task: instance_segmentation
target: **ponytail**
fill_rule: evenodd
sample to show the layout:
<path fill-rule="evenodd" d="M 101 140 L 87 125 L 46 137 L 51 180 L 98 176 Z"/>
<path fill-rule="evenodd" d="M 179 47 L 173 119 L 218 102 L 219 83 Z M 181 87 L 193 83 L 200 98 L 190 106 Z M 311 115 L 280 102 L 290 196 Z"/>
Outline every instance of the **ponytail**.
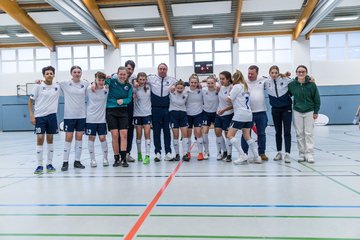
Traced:
<path fill-rule="evenodd" d="M 247 92 L 248 92 L 248 86 L 242 73 L 240 72 L 242 71 L 236 70 L 234 74 L 233 75 L 233 84 L 236 85 L 234 84 L 239 84 L 239 83 L 243 84 L 244 88 L 244 91 Z"/>

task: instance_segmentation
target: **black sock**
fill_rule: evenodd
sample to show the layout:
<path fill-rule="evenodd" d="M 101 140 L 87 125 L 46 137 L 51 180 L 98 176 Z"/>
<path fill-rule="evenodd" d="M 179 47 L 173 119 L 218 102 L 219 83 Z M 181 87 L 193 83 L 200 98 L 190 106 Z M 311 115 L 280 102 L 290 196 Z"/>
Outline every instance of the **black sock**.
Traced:
<path fill-rule="evenodd" d="M 126 151 L 120 151 L 121 160 L 124 161 L 126 161 Z"/>
<path fill-rule="evenodd" d="M 114 156 L 115 161 L 119 161 L 119 154 L 117 154 L 115 155 Z"/>

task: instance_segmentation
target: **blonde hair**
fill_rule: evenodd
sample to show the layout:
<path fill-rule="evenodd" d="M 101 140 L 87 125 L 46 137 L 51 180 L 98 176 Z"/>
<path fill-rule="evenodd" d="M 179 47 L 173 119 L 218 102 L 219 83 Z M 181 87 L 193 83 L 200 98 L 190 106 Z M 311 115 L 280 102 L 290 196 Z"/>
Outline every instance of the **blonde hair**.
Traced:
<path fill-rule="evenodd" d="M 233 75 L 233 82 L 234 86 L 236 84 L 241 84 L 239 83 L 243 84 L 244 88 L 244 91 L 247 92 L 248 92 L 248 86 L 242 73 L 240 72 L 242 71 L 236 70 L 234 74 Z"/>

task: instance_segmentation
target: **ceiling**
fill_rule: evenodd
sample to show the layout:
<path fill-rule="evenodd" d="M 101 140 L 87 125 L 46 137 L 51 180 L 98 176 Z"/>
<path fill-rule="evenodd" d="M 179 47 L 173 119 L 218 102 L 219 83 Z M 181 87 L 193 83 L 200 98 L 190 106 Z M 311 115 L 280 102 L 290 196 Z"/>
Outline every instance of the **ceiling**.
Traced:
<path fill-rule="evenodd" d="M 22 21 L 33 21 L 35 25 L 27 26 L 27 22 L 20 24 L 16 18 L 2 2 L 13 2 L 13 0 L 1 0 L 0 5 L 0 47 L 14 47 L 24 45 L 44 45 L 50 48 L 60 44 L 72 44 L 88 42 L 102 42 L 106 45 L 112 45 L 116 47 L 116 42 L 120 42 L 152 40 L 169 40 L 172 45 L 175 40 L 198 38 L 216 38 L 255 35 L 293 34 L 297 28 L 300 32 L 304 26 L 299 26 L 301 22 L 308 24 L 314 20 L 315 25 L 307 32 L 302 32 L 301 35 L 311 32 L 324 31 L 337 31 L 360 30 L 360 18 L 352 21 L 334 21 L 334 17 L 341 16 L 360 16 L 360 0 L 294 0 L 289 1 L 279 0 L 178 0 L 65 0 L 54 1 L 64 6 L 64 10 L 51 3 L 55 0 L 44 1 L 38 0 L 20 0 L 16 1 L 17 12 L 25 11 Z M 36 37 L 16 37 L 16 33 L 34 32 L 39 28 L 44 31 L 42 35 L 34 34 Z M 213 28 L 195 29 L 191 28 L 193 24 L 212 24 Z M 144 31 L 144 27 L 153 27 L 156 26 L 165 26 L 165 30 L 157 31 Z M 289 20 L 294 19 L 293 23 L 273 25 L 274 20 Z M 133 28 L 133 32 L 114 33 L 112 29 Z M 242 26 L 243 23 L 263 21 L 263 25 L 253 26 Z M 62 31 L 80 31 L 81 35 L 61 35 Z M 66 11 L 67 4 L 74 9 L 78 9 L 77 13 Z M 95 10 L 91 11 L 87 4 L 95 5 Z M 323 5 L 330 4 L 332 2 L 331 7 L 320 8 Z M 321 17 L 313 17 L 317 11 Z M 314 8 L 309 7 L 315 1 Z M 102 17 L 96 16 L 97 11 Z M 44 43 L 47 39 L 51 43 Z"/>

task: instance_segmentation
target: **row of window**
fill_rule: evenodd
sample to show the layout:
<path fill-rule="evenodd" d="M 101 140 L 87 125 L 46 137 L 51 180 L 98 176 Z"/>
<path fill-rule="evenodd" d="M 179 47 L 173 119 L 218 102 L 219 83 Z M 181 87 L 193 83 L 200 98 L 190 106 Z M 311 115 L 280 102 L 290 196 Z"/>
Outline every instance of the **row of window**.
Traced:
<path fill-rule="evenodd" d="M 251 37 L 238 39 L 238 45 L 239 64 L 268 63 L 282 63 L 291 62 L 291 40 L 290 36 L 278 36 L 274 37 Z M 226 64 L 231 65 L 233 56 L 233 45 L 230 39 L 223 39 L 221 40 L 204 40 L 182 41 L 176 42 L 176 66 L 193 66 L 194 61 L 214 61 L 214 64 L 219 65 Z M 354 59 L 360 59 L 360 32 L 351 32 L 347 33 L 321 34 L 311 36 L 310 41 L 310 55 L 311 61 L 337 60 Z M 39 72 L 43 66 L 50 65 L 51 61 L 50 51 L 45 48 L 26 48 L 22 49 L 0 49 L 0 73 L 31 72 Z M 56 53 L 57 65 L 58 71 L 68 71 L 72 65 L 77 65 L 81 66 L 83 70 L 104 70 L 104 48 L 100 45 L 91 45 L 89 46 L 66 46 L 58 47 Z M 135 61 L 142 68 L 151 68 L 155 67 L 160 63 L 164 63 L 169 64 L 169 46 L 167 42 L 155 42 L 153 43 L 137 43 L 121 44 L 120 50 L 121 64 L 130 59 Z"/>

